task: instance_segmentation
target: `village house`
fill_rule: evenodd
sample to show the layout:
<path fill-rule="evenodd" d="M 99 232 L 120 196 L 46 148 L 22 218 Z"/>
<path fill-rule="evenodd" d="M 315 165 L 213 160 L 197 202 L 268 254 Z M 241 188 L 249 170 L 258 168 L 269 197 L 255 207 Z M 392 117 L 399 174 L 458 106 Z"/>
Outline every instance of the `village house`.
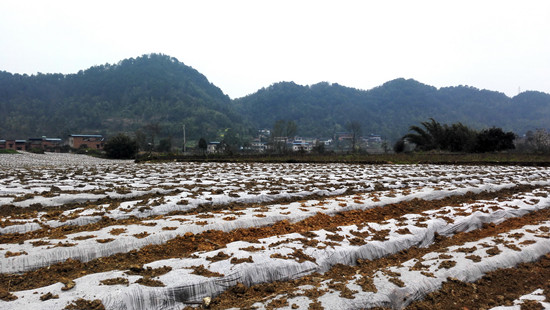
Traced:
<path fill-rule="evenodd" d="M 56 149 L 62 146 L 63 142 L 64 141 L 60 138 L 49 138 L 43 137 L 42 141 L 42 145 L 44 149 L 49 150 Z"/>
<path fill-rule="evenodd" d="M 302 152 L 309 152 L 312 150 L 313 146 L 313 145 L 307 142 L 300 141 L 296 141 L 292 143 L 292 151 L 297 152 L 301 151 Z"/>
<path fill-rule="evenodd" d="M 327 147 L 332 145 L 333 143 L 333 139 L 331 138 L 319 138 L 318 141 L 319 143 L 323 144 Z"/>
<path fill-rule="evenodd" d="M 218 141 L 214 142 L 209 142 L 207 148 L 207 153 L 211 154 L 218 153 L 220 144 L 220 142 L 216 142 Z"/>
<path fill-rule="evenodd" d="M 379 135 L 375 134 L 371 134 L 366 138 L 368 143 L 382 143 L 383 141 L 382 137 Z"/>
<path fill-rule="evenodd" d="M 261 129 L 263 130 L 258 130 L 258 137 L 260 141 L 266 141 L 270 138 L 271 134 L 271 131 L 268 129 Z"/>
<path fill-rule="evenodd" d="M 251 150 L 258 153 L 265 153 L 267 150 L 267 142 L 263 142 L 255 140 L 256 141 L 252 141 L 251 146 Z"/>
<path fill-rule="evenodd" d="M 335 135 L 334 139 L 340 141 L 351 141 L 353 137 L 352 133 L 348 132 L 336 132 Z"/>
<path fill-rule="evenodd" d="M 0 140 L 0 149 L 7 149 L 21 151 L 26 151 L 27 149 L 27 141 L 25 140 Z"/>
<path fill-rule="evenodd" d="M 60 152 L 63 142 L 63 140 L 59 138 L 48 138 L 44 136 L 40 138 L 29 138 L 27 144 L 27 149 L 31 150 L 34 149 L 41 149 L 45 151 L 54 152 Z"/>
<path fill-rule="evenodd" d="M 87 135 L 77 134 L 69 135 L 68 143 L 70 147 L 74 149 L 85 148 L 90 148 L 99 150 L 103 149 L 105 141 L 104 137 L 101 135 Z"/>

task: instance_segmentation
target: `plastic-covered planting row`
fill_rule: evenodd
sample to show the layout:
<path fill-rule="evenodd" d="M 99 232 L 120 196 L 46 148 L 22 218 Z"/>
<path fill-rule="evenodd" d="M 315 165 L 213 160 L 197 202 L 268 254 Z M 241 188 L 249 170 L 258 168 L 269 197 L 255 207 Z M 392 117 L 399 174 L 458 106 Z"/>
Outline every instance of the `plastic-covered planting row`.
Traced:
<path fill-rule="evenodd" d="M 307 191 L 298 191 L 284 190 L 280 192 L 274 192 L 266 190 L 258 192 L 251 192 L 244 190 L 235 191 L 221 190 L 219 186 L 214 190 L 210 188 L 206 191 L 194 193 L 184 189 L 176 193 L 172 191 L 159 189 L 153 192 L 163 195 L 161 197 L 139 200 L 132 200 L 137 196 L 149 193 L 140 191 L 124 194 L 110 193 L 110 197 L 118 200 L 110 204 L 92 205 L 65 211 L 60 215 L 66 218 L 61 220 L 52 220 L 47 216 L 47 212 L 40 212 L 36 218 L 21 219 L 6 217 L 10 222 L 6 222 L 0 230 L 0 234 L 11 233 L 25 233 L 39 228 L 39 224 L 55 227 L 66 225 L 82 225 L 96 222 L 104 216 L 115 219 L 124 219 L 132 216 L 143 218 L 163 215 L 175 211 L 187 211 L 199 205 L 221 205 L 233 203 L 263 203 L 280 199 L 297 199 L 311 195 L 328 196 L 339 195 L 349 189 L 349 184 L 345 183 L 340 186 L 334 186 L 329 189 L 311 188 Z M 517 174 L 504 180 L 497 178 L 487 179 L 483 182 L 471 180 L 426 180 L 415 187 L 402 187 L 407 191 L 415 192 L 420 191 L 425 187 L 462 193 L 464 188 L 478 188 L 483 186 L 525 184 L 528 177 Z M 21 202 L 27 205 L 39 202 L 43 205 L 55 206 L 70 202 L 82 202 L 102 198 L 101 195 L 93 194 L 78 193 L 76 194 L 62 194 L 56 197 L 46 197 L 37 196 Z M 376 183 L 367 180 L 356 186 L 353 191 L 360 192 L 373 191 L 376 187 Z M 530 184 L 547 184 L 549 178 L 541 178 L 536 174 L 530 176 Z M 388 187 L 392 187 L 390 183 L 381 185 Z"/>
<path fill-rule="evenodd" d="M 42 169 L 54 169 L 68 166 L 72 167 L 76 166 L 81 167 L 87 167 L 102 164 L 130 164 L 134 161 L 120 160 L 108 160 L 84 155 L 65 153 L 53 153 L 37 154 L 24 152 L 19 154 L 0 154 L 0 167 L 15 169 L 15 168 Z"/>
<path fill-rule="evenodd" d="M 323 282 L 315 290 L 321 293 L 315 300 L 326 309 L 362 309 L 376 307 L 386 307 L 394 309 L 401 309 L 414 301 L 422 298 L 427 294 L 441 288 L 442 284 L 450 278 L 465 282 L 472 282 L 478 280 L 486 273 L 494 270 L 514 267 L 518 264 L 534 261 L 550 252 L 550 235 L 548 231 L 549 221 L 538 225 L 528 225 L 520 229 L 501 234 L 493 238 L 484 238 L 476 241 L 450 247 L 444 252 L 440 251 L 429 253 L 421 257 L 407 261 L 400 265 L 387 267 L 376 271 L 373 276 L 368 279 L 377 290 L 365 291 L 360 288 L 365 276 L 358 274 L 344 284 L 346 288 L 352 292 L 352 298 L 345 298 L 341 296 L 341 292 L 330 287 L 329 280 Z M 289 304 L 307 308 L 314 301 L 302 293 L 311 287 L 299 287 L 287 300 Z M 270 300 L 253 305 L 261 310 Z M 283 295 L 275 297 L 271 300 L 287 297 Z"/>
<path fill-rule="evenodd" d="M 538 289 L 527 295 L 522 296 L 516 300 L 513 301 L 513 305 L 509 306 L 502 306 L 494 307 L 488 310 L 519 310 L 527 308 L 530 309 L 550 309 L 550 300 L 548 300 L 544 294 L 545 293 L 543 289 Z M 537 307 L 537 303 L 539 306 L 541 307 Z M 529 308 L 527 307 L 531 304 Z"/>
<path fill-rule="evenodd" d="M 87 201 L 94 201 L 105 197 L 118 198 L 129 198 L 158 191 L 164 189 L 179 190 L 184 192 L 191 198 L 209 197 L 213 194 L 247 195 L 277 193 L 309 192 L 317 190 L 336 190 L 344 187 L 356 190 L 376 184 L 394 188 L 402 187 L 406 185 L 410 187 L 443 185 L 447 184 L 451 181 L 456 184 L 473 182 L 478 183 L 482 182 L 471 174 L 468 180 L 454 180 L 441 177 L 436 180 L 429 180 L 419 181 L 409 184 L 402 180 L 398 183 L 394 178 L 379 181 L 367 174 L 358 178 L 331 179 L 323 174 L 324 178 L 316 180 L 311 174 L 308 179 L 299 181 L 292 178 L 277 179 L 276 175 L 262 175 L 262 181 L 251 178 L 237 178 L 232 183 L 219 179 L 210 181 L 206 180 L 194 184 L 195 180 L 190 181 L 183 176 L 172 177 L 172 182 L 168 184 L 156 184 L 152 181 L 158 177 L 150 177 L 146 179 L 140 179 L 140 183 L 130 182 L 126 178 L 113 183 L 96 174 L 94 182 L 69 180 L 69 185 L 63 185 L 63 182 L 47 177 L 47 181 L 36 184 L 36 182 L 23 185 L 9 179 L 4 180 L 9 186 L 0 187 L 0 203 L 24 207 L 39 203 L 44 206 L 53 206 L 68 203 Z"/>
<path fill-rule="evenodd" d="M 162 202 L 158 202 L 157 198 L 150 202 L 143 204 L 141 200 L 131 200 L 123 202 L 118 206 L 113 208 L 108 204 L 99 205 L 87 209 L 83 207 L 63 212 L 61 215 L 69 219 L 62 220 L 50 220 L 48 216 L 46 220 L 41 221 L 41 216 L 47 216 L 48 212 L 39 212 L 37 218 L 25 219 L 9 219 L 11 223 L 0 228 L 0 234 L 15 233 L 24 233 L 39 229 L 44 225 L 51 227 L 56 227 L 70 225 L 84 225 L 94 223 L 106 217 L 118 220 L 125 219 L 132 217 L 143 218 L 149 218 L 167 214 L 171 212 L 184 211 L 188 211 L 200 205 L 219 205 L 235 203 L 247 204 L 258 203 L 264 203 L 281 199 L 284 200 L 296 200 L 310 195 L 325 196 L 334 196 L 343 194 L 345 189 L 332 190 L 334 191 L 321 190 L 317 190 L 310 192 L 302 192 L 273 194 L 263 193 L 256 195 L 243 194 L 242 197 L 236 198 L 225 195 L 211 195 L 200 198 L 187 198 L 186 194 L 166 195 L 161 198 Z M 111 198 L 122 198 L 115 195 Z M 128 200 L 133 197 L 127 196 Z M 184 203 L 180 202 L 185 199 Z"/>
<path fill-rule="evenodd" d="M 300 164 L 286 165 L 268 164 L 208 163 L 204 164 L 188 163 L 180 163 L 137 165 L 122 164 L 118 162 L 108 162 L 101 164 L 91 164 L 87 167 L 80 165 L 68 165 L 57 167 L 36 169 L 36 167 L 24 168 L 5 167 L 5 176 L 0 177 L 0 197 L 0 203 L 9 203 L 19 206 L 27 206 L 34 203 L 41 203 L 45 205 L 54 204 L 56 200 L 40 196 L 44 193 L 55 196 L 71 192 L 97 194 L 104 192 L 103 197 L 117 191 L 150 191 L 164 187 L 207 186 L 220 190 L 230 189 L 242 192 L 243 186 L 254 191 L 262 190 L 288 192 L 302 191 L 311 186 L 322 190 L 365 183 L 379 183 L 387 187 L 418 186 L 429 184 L 456 182 L 489 182 L 513 180 L 517 181 L 540 177 L 548 177 L 548 172 L 537 168 L 517 167 L 496 168 L 486 167 L 464 167 L 420 165 L 398 166 L 356 166 L 329 164 Z M 14 199 L 14 194 L 32 194 L 39 196 L 33 199 Z M 10 156 L 15 160 L 18 156 Z M 97 196 L 89 196 L 93 200 Z"/>
<path fill-rule="evenodd" d="M 372 260 L 415 246 L 425 246 L 431 243 L 436 233 L 446 235 L 478 228 L 489 222 L 498 223 L 509 217 L 521 216 L 529 212 L 550 206 L 550 198 L 535 198 L 536 193 L 505 201 L 480 202 L 459 207 L 449 207 L 420 214 L 409 214 L 399 219 L 391 219 L 383 223 L 368 223 L 363 226 L 352 225 L 329 231 L 323 230 L 308 232 L 306 236 L 292 234 L 261 239 L 256 243 L 239 241 L 228 244 L 224 249 L 208 252 L 200 252 L 188 258 L 157 261 L 142 267 L 151 270 L 166 270 L 167 272 L 154 276 L 137 276 L 131 271 L 119 271 L 93 274 L 75 280 L 76 287 L 65 292 L 60 284 L 33 290 L 13 293 L 20 299 L 0 305 L 10 309 L 37 304 L 57 308 L 76 298 L 100 299 L 107 309 L 180 309 L 184 303 L 199 303 L 205 297 L 212 297 L 239 283 L 249 286 L 254 284 L 292 279 L 316 272 L 325 272 L 336 264 L 354 265 L 358 259 Z M 357 283 L 359 276 L 346 285 L 354 292 L 354 299 L 340 298 L 339 293 L 328 287 L 318 299 L 326 309 L 367 308 L 371 306 L 389 306 L 398 308 L 438 288 L 447 277 L 454 277 L 466 281 L 473 281 L 488 271 L 505 266 L 513 266 L 520 262 L 531 261 L 550 251 L 550 242 L 545 224 L 532 226 L 493 238 L 449 248 L 447 258 L 442 258 L 439 253 L 430 253 L 421 258 L 425 274 L 412 267 L 417 261 L 412 261 L 376 273 L 373 282 L 377 289 L 377 293 L 362 291 Z M 475 247 L 475 254 L 483 258 L 473 265 L 458 248 Z M 295 296 L 289 299 L 290 304 L 306 306 L 313 301 L 303 296 Z M 40 296 L 48 293 L 59 295 L 58 299 L 39 301 Z M 397 285 L 388 279 L 388 274 L 399 278 L 405 285 Z M 156 283 L 157 287 L 144 286 L 138 283 Z M 443 261 L 454 261 L 446 266 L 441 268 Z M 123 285 L 108 286 L 104 283 L 118 283 Z M 505 244 L 496 242 L 497 239 L 506 240 Z M 495 248 L 499 251 L 488 252 L 488 248 Z"/>
<path fill-rule="evenodd" d="M 475 169 L 464 169 L 454 172 L 450 169 L 443 171 L 439 168 L 432 166 L 405 166 L 397 168 L 389 166 L 356 166 L 353 174 L 347 172 L 350 166 L 328 165 L 312 165 L 299 167 L 293 166 L 277 166 L 285 169 L 267 170 L 235 164 L 226 167 L 204 166 L 189 164 L 173 164 L 159 171 L 154 169 L 136 170 L 136 166 L 123 166 L 113 173 L 113 166 L 106 166 L 101 170 L 87 171 L 80 168 L 74 167 L 75 173 L 71 175 L 70 168 L 43 172 L 36 176 L 36 171 L 13 171 L 0 181 L 0 194 L 3 187 L 10 191 L 33 192 L 38 193 L 50 190 L 52 185 L 61 190 L 84 191 L 92 188 L 109 190 L 117 185 L 132 188 L 191 185 L 202 185 L 221 184 L 225 186 L 234 186 L 236 182 L 259 188 L 280 185 L 300 186 L 309 184 L 326 185 L 367 180 L 394 185 L 402 183 L 447 180 L 458 180 L 465 179 L 479 182 L 497 175 L 502 179 L 522 174 L 526 176 L 538 173 L 546 174 L 533 168 L 499 170 Z M 215 173 L 205 173 L 214 169 Z M 238 171 L 246 171 L 240 175 Z M 173 172 L 179 170 L 186 172 Z"/>
<path fill-rule="evenodd" d="M 0 252 L 0 272 L 5 273 L 23 272 L 28 270 L 46 266 L 71 258 L 86 261 L 114 254 L 127 252 L 151 244 L 161 244 L 177 236 L 183 235 L 189 232 L 198 233 L 209 230 L 230 231 L 239 228 L 245 228 L 266 226 L 282 220 L 297 222 L 320 212 L 331 215 L 343 211 L 358 209 L 367 209 L 417 198 L 427 200 L 438 199 L 467 192 L 476 192 L 497 190 L 510 186 L 506 185 L 494 186 L 483 185 L 472 188 L 462 188 L 453 191 L 447 190 L 435 190 L 431 188 L 423 188 L 414 193 L 396 190 L 392 190 L 391 198 L 388 191 L 362 194 L 302 202 L 264 206 L 233 211 L 203 214 L 168 216 L 158 219 L 149 220 L 141 224 L 107 226 L 103 229 L 66 235 L 64 239 L 33 239 L 27 240 L 22 243 L 4 244 Z M 24 254 L 5 258 L 7 252 Z M 475 209 L 464 208 L 463 214 L 470 213 Z M 536 197 L 531 194 L 526 194 L 530 200 Z M 513 203 L 520 204 L 519 200 Z"/>
<path fill-rule="evenodd" d="M 81 174 L 67 172 L 67 168 L 41 173 L 46 183 L 57 189 L 49 194 L 39 194 L 22 200 L 12 195 L 5 196 L 1 193 L 17 190 L 21 186 L 14 183 L 24 172 L 4 179 L 9 189 L 3 188 L 0 182 L 0 204 L 28 206 L 35 204 L 43 206 L 58 206 L 70 203 L 81 203 L 109 197 L 116 200 L 105 205 L 83 204 L 83 207 L 65 211 L 60 220 L 54 220 L 45 212 L 40 212 L 37 217 L 25 219 L 7 216 L 1 217 L 0 233 L 23 233 L 38 229 L 43 225 L 54 227 L 65 225 L 82 225 L 96 222 L 105 216 L 115 219 L 124 219 L 132 216 L 143 218 L 160 215 L 175 211 L 185 211 L 204 204 L 217 204 L 266 202 L 281 199 L 296 199 L 310 195 L 337 195 L 351 189 L 356 192 L 371 191 L 379 185 L 388 188 L 417 188 L 427 186 L 451 189 L 459 187 L 470 187 L 481 184 L 504 184 L 531 183 L 549 179 L 545 170 L 533 168 L 506 168 L 502 169 L 484 168 L 480 169 L 444 167 L 451 170 L 444 173 L 440 166 L 359 166 L 358 172 L 345 165 L 310 165 L 304 164 L 289 167 L 285 165 L 207 164 L 166 164 L 138 166 L 109 164 L 103 166 L 103 173 L 93 173 L 78 166 L 72 168 Z M 114 180 L 130 186 L 117 193 L 110 188 L 101 194 L 94 190 L 109 183 Z M 159 193 L 161 198 L 138 200 L 140 195 Z M 63 192 L 66 188 L 59 184 L 65 179 L 72 187 L 77 192 Z M 169 189 L 158 187 L 169 183 L 173 186 Z M 96 181 L 91 185 L 86 183 L 91 177 Z M 133 173 L 135 177 L 127 177 L 124 172 Z M 243 187 L 243 182 L 251 184 L 251 188 Z M 280 171 L 283 178 L 272 171 Z M 37 184 L 26 184 L 31 189 Z M 293 171 L 297 166 L 304 170 Z M 179 186 L 191 184 L 191 188 Z M 249 172 L 239 174 L 242 169 Z M 205 178 L 202 173 L 209 171 Z M 177 170 L 181 172 L 164 172 Z"/>

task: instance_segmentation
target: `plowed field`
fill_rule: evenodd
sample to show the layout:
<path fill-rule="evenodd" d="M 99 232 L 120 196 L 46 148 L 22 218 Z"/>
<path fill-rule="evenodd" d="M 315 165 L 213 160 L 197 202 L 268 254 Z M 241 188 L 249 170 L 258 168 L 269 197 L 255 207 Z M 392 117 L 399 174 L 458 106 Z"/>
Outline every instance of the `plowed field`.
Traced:
<path fill-rule="evenodd" d="M 80 154 L 0 154 L 0 309 L 183 309 L 187 307 L 282 309 L 550 309 L 550 169 L 542 167 L 447 165 L 262 164 L 246 163 L 140 163 L 94 159 Z"/>

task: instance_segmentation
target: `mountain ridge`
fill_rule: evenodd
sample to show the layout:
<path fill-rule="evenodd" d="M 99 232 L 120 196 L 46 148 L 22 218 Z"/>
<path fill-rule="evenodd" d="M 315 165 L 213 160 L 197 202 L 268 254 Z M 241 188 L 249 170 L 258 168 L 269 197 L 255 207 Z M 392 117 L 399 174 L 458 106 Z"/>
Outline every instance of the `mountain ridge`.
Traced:
<path fill-rule="evenodd" d="M 4 120 L 0 125 L 0 137 L 64 136 L 74 133 L 99 133 L 110 135 L 119 132 L 148 134 L 144 128 L 151 124 L 158 125 L 157 137 L 170 137 L 181 146 L 182 125 L 185 124 L 190 142 L 204 137 L 210 140 L 223 139 L 230 129 L 232 135 L 242 143 L 254 137 L 257 129 L 271 128 L 276 120 L 292 120 L 298 125 L 298 135 L 317 137 L 330 137 L 336 132 L 345 131 L 347 122 L 356 121 L 361 123 L 363 134 L 379 134 L 390 140 L 395 140 L 407 132 L 409 127 L 432 117 L 442 123 L 461 122 L 476 129 L 495 126 L 521 134 L 539 128 L 550 128 L 550 94 L 529 90 L 511 98 L 500 92 L 479 89 L 469 86 L 454 86 L 437 88 L 411 79 L 398 78 L 368 90 L 362 90 L 334 83 L 322 82 L 305 86 L 290 82 L 277 82 L 246 96 L 232 99 L 199 72 L 174 58 L 163 54 L 150 54 L 134 58 L 125 59 L 115 64 L 94 66 L 74 74 L 40 74 L 28 76 L 0 71 L 0 113 Z"/>
<path fill-rule="evenodd" d="M 259 119 L 258 111 L 269 111 L 262 121 L 256 121 L 259 127 L 267 126 L 277 119 L 290 119 L 296 121 L 299 128 L 301 123 L 309 124 L 316 119 L 323 124 L 312 130 L 328 137 L 332 133 L 346 130 L 345 123 L 352 121 L 361 121 L 365 133 L 377 133 L 393 140 L 406 133 L 409 127 L 431 118 L 446 123 L 460 122 L 478 129 L 496 126 L 521 133 L 538 128 L 550 128 L 550 124 L 545 117 L 550 115 L 550 95 L 540 92 L 526 92 L 511 98 L 500 92 L 479 89 L 469 86 L 459 86 L 436 88 L 411 79 L 398 78 L 368 90 L 361 90 L 324 82 L 307 86 L 303 86 L 286 82 L 276 83 L 251 95 L 234 100 L 240 113 L 251 119 Z M 519 116 L 529 114 L 520 121 L 513 121 Z M 536 97 L 536 105 L 531 102 L 531 97 Z M 517 104 L 520 98 L 525 102 L 521 105 Z M 305 135 L 310 135 L 314 132 L 306 132 Z M 327 96 L 319 98 L 323 93 Z M 336 121 L 332 125 L 329 120 Z M 332 115 L 326 117 L 327 112 Z M 279 106 L 274 108 L 268 105 Z"/>
<path fill-rule="evenodd" d="M 236 122 L 242 122 L 239 115 L 231 111 L 231 99 L 208 80 L 204 75 L 169 56 L 157 54 L 151 54 L 135 58 L 125 59 L 117 64 L 95 66 L 75 74 L 42 74 L 29 76 L 0 72 L 0 109 L 6 120 L 0 127 L 0 135 L 16 135 L 39 136 L 46 135 L 63 136 L 77 132 L 89 132 L 111 134 L 118 132 L 133 132 L 150 123 L 159 124 L 162 129 L 161 136 L 169 136 L 180 132 L 182 123 L 186 123 L 189 129 L 202 135 L 216 135 L 219 126 L 227 127 Z"/>

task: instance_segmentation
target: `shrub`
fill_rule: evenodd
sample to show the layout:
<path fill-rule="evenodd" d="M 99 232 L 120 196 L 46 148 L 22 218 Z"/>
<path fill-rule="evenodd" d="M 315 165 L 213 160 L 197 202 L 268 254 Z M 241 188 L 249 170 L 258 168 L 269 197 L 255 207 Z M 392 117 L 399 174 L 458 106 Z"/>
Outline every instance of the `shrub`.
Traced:
<path fill-rule="evenodd" d="M 32 149 L 28 150 L 30 153 L 39 154 L 43 154 L 45 153 L 44 149 L 40 148 L 30 148 Z"/>
<path fill-rule="evenodd" d="M 136 140 L 124 134 L 119 134 L 109 139 L 105 144 L 104 150 L 108 158 L 119 159 L 129 159 L 134 158 L 138 151 L 138 145 Z"/>
<path fill-rule="evenodd" d="M 481 153 L 486 152 L 490 152 L 501 151 L 515 148 L 514 144 L 515 134 L 512 132 L 505 132 L 500 128 L 494 128 L 486 129 L 484 130 L 477 135 L 477 141 L 475 151 Z"/>
<path fill-rule="evenodd" d="M 405 139 L 403 138 L 401 138 L 394 144 L 393 149 L 395 153 L 401 153 L 405 151 Z"/>
<path fill-rule="evenodd" d="M 0 149 L 0 154 L 17 154 L 19 153 L 15 150 L 9 149 Z"/>
<path fill-rule="evenodd" d="M 157 151 L 167 153 L 171 151 L 172 147 L 172 142 L 170 138 L 165 138 L 167 139 L 161 139 L 157 148 Z"/>

